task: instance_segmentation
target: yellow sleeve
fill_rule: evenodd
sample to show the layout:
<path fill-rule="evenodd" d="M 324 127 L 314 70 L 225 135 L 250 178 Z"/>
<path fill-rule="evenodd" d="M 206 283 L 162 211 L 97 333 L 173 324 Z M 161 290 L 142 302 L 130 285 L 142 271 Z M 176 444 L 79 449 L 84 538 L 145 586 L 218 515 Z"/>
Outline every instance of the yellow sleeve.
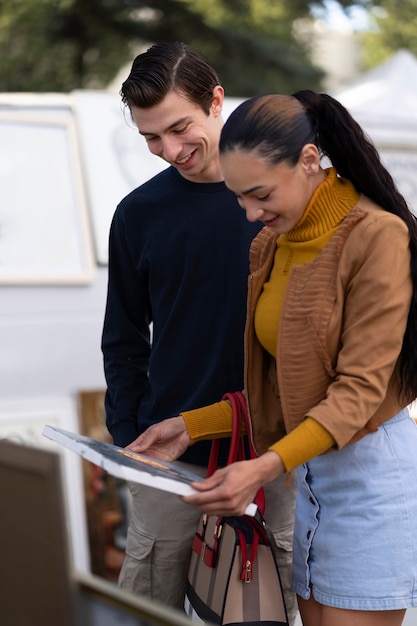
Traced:
<path fill-rule="evenodd" d="M 331 434 L 320 424 L 312 418 L 306 416 L 306 419 L 290 433 L 268 449 L 275 452 L 280 456 L 285 467 L 286 471 L 290 471 L 300 465 L 330 449 L 336 443 Z"/>
<path fill-rule="evenodd" d="M 193 410 L 181 412 L 186 424 L 187 430 L 191 439 L 191 445 L 198 441 L 203 440 L 229 437 L 231 435 L 232 423 L 232 410 L 230 404 L 226 401 L 222 401 L 217 403 Z"/>

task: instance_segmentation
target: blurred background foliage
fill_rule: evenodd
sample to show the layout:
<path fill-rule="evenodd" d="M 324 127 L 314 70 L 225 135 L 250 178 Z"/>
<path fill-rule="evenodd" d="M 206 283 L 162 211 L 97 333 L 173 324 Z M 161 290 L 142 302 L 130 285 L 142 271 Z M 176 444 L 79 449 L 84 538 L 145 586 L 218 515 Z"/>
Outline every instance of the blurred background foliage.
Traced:
<path fill-rule="evenodd" d="M 199 49 L 215 67 L 228 96 L 247 96 L 273 91 L 290 92 L 300 88 L 320 89 L 323 72 L 311 62 L 311 38 L 308 30 L 299 26 L 311 19 L 315 9 L 325 6 L 326 0 L 151 0 L 0 0 L 0 91 L 46 91 L 69 92 L 75 89 L 104 89 L 124 66 L 153 42 L 181 40 Z M 366 0 L 341 0 L 337 3 L 348 12 L 350 7 L 360 5 L 368 9 L 370 20 L 370 31 L 361 34 L 364 50 L 364 66 L 371 66 L 401 47 L 417 53 L 417 17 L 415 7 L 416 0 L 381 0 L 377 3 Z"/>
<path fill-rule="evenodd" d="M 369 28 L 361 36 L 363 68 L 368 69 L 379 64 L 398 50 L 405 49 L 417 56 L 417 0 L 381 0 L 377 2 L 369 3 L 368 11 L 369 21 Z"/>

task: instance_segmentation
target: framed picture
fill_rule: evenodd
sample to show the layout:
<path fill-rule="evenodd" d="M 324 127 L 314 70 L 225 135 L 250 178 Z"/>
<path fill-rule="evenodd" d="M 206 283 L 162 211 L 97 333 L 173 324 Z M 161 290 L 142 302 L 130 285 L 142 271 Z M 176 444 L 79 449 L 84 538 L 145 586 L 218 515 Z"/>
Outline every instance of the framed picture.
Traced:
<path fill-rule="evenodd" d="M 72 563 L 75 569 L 84 572 L 90 572 L 87 524 L 84 495 L 81 459 L 69 450 L 65 449 L 41 434 L 46 424 L 74 431 L 78 428 L 78 418 L 76 402 L 66 397 L 58 398 L 30 398 L 13 401 L 0 401 L 0 439 L 14 443 L 52 451 L 58 455 L 62 463 L 66 509 L 68 513 L 68 521 Z"/>
<path fill-rule="evenodd" d="M 130 494 L 126 481 L 118 479 L 112 476 L 99 466 L 82 458 L 85 505 L 87 519 L 91 573 L 116 583 L 125 557 L 127 529 L 130 515 Z M 113 443 L 106 426 L 104 402 L 105 390 L 79 391 L 78 396 L 80 419 L 79 433 L 95 440 L 107 443 Z"/>
<path fill-rule="evenodd" d="M 70 107 L 54 111 L 14 107 L 0 108 L 0 284 L 52 284 L 57 285 L 90 283 L 94 275 L 95 264 L 85 190 L 80 165 L 80 156 L 73 113 Z"/>
<path fill-rule="evenodd" d="M 78 90 L 73 93 L 77 124 L 79 130 L 80 144 L 84 167 L 88 184 L 88 193 L 97 263 L 105 266 L 108 262 L 108 243 L 111 221 L 117 206 L 124 196 L 169 165 L 162 159 L 150 153 L 144 137 L 140 136 L 130 117 L 128 110 L 123 111 L 119 95 L 89 90 Z"/>

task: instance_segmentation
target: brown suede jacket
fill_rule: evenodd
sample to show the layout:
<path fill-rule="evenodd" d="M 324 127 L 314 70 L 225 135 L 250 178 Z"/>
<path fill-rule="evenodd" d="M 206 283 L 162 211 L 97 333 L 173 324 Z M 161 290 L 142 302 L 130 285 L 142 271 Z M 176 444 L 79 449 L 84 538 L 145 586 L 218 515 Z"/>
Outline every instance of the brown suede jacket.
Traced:
<path fill-rule="evenodd" d="M 252 425 L 252 438 L 256 449 L 260 455 L 309 416 L 324 426 L 334 438 L 339 448 L 360 438 L 394 415 L 408 403 L 399 397 L 396 364 L 401 349 L 412 293 L 408 228 L 401 219 L 383 210 L 362 195 L 358 203 L 347 216 L 329 243 L 312 262 L 292 268 L 283 304 L 279 325 L 276 360 L 266 353 L 257 340 L 254 328 L 254 312 L 262 287 L 270 272 L 276 248 L 276 233 L 265 227 L 254 240 L 250 250 L 251 272 L 249 279 L 248 306 L 245 339 L 245 386 Z"/>

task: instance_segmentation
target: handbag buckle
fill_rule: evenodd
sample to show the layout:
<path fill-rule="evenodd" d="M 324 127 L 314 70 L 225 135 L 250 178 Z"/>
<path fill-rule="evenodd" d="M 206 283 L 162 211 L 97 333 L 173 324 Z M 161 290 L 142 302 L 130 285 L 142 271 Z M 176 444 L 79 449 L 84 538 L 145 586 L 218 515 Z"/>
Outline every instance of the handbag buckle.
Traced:
<path fill-rule="evenodd" d="M 222 524 L 216 524 L 215 527 L 213 535 L 216 540 L 220 539 L 222 532 Z"/>
<path fill-rule="evenodd" d="M 250 560 L 247 560 L 246 563 L 244 577 L 244 582 L 246 583 L 250 583 L 252 580 L 252 564 Z"/>

